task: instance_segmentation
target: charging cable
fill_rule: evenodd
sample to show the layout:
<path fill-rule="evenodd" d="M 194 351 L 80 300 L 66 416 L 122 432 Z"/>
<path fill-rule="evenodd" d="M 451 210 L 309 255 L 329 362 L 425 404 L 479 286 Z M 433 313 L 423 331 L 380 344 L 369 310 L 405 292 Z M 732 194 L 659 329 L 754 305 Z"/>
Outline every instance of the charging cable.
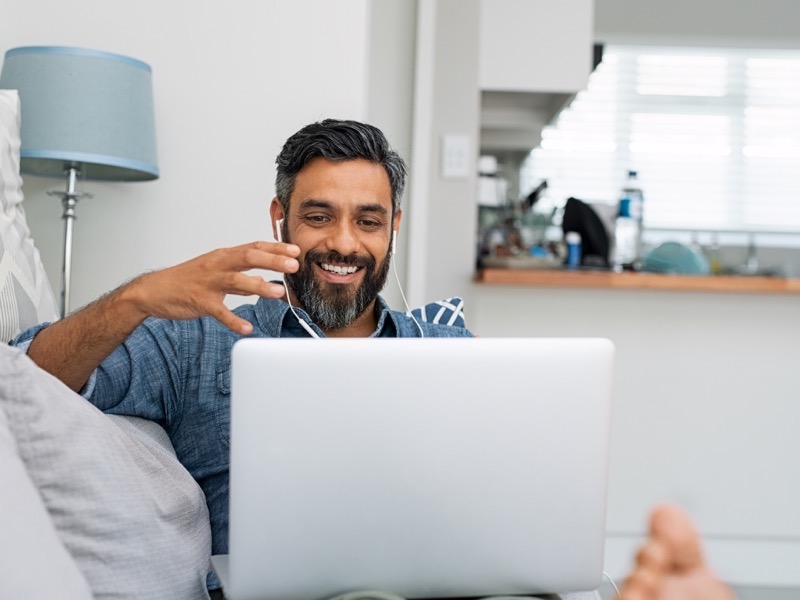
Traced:
<path fill-rule="evenodd" d="M 619 590 L 616 584 L 612 578 L 604 571 L 602 573 L 603 577 L 607 579 L 613 588 L 616 594 L 616 599 L 620 599 L 621 595 Z"/>

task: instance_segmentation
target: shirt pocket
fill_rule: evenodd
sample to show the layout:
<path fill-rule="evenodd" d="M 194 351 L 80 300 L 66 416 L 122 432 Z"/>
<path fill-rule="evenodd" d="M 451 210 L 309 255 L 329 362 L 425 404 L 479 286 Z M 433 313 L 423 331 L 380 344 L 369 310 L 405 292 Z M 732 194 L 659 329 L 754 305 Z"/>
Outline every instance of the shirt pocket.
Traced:
<path fill-rule="evenodd" d="M 216 418 L 215 418 L 221 439 L 226 447 L 230 447 L 230 401 L 231 379 L 231 370 L 229 365 L 228 367 L 218 372 L 216 376 L 216 399 L 215 406 Z"/>

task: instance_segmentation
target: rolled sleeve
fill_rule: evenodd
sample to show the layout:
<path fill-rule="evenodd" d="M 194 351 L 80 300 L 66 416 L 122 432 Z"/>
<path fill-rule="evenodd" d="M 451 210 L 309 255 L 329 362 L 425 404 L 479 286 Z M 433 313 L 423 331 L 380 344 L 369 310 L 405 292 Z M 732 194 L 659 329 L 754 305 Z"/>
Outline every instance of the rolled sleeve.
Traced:
<path fill-rule="evenodd" d="M 183 387 L 181 346 L 183 335 L 180 322 L 149 318 L 141 325 L 107 358 L 97 368 L 85 388 L 88 399 L 101 410 L 108 413 L 135 416 L 153 420 L 167 428 L 171 416 L 176 413 L 178 400 L 181 396 Z"/>
<path fill-rule="evenodd" d="M 141 325 L 93 371 L 80 393 L 85 398 L 101 410 L 108 413 L 141 417 L 155 421 L 166 427 L 171 415 L 175 414 L 177 404 L 183 387 L 180 349 L 183 337 L 180 322 L 149 318 Z M 17 336 L 10 344 L 27 353 L 34 337 L 52 323 L 44 323 L 30 328 Z"/>
<path fill-rule="evenodd" d="M 53 323 L 47 322 L 32 327 L 18 334 L 10 343 L 11 346 L 16 347 L 22 350 L 27 354 L 29 348 L 33 340 L 39 332 L 48 327 Z"/>
<path fill-rule="evenodd" d="M 15 339 L 11 341 L 10 345 L 19 348 L 27 354 L 31 344 L 38 333 L 50 326 L 53 322 L 46 322 L 32 327 L 25 331 L 20 333 Z M 84 398 L 89 399 L 96 383 L 96 371 L 93 371 L 80 393 Z"/>

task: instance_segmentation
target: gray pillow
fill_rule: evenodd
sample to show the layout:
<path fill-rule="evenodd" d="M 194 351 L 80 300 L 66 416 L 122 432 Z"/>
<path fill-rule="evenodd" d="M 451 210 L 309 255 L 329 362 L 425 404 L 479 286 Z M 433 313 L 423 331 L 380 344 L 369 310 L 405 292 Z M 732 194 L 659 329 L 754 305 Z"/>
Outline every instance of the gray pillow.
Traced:
<path fill-rule="evenodd" d="M 18 453 L 15 439 L 10 430 L 6 412 L 0 406 L 0 479 L 2 486 L 0 523 L 0 598 L 15 598 L 58 600 L 89 600 L 91 596 L 89 585 L 59 538 L 53 523 Z"/>
<path fill-rule="evenodd" d="M 87 580 L 96 599 L 157 599 L 208 598 L 206 584 L 211 548 L 210 524 L 204 496 L 196 483 L 175 458 L 163 432 L 155 423 L 109 418 L 36 365 L 20 350 L 0 344 L 0 409 L 7 415 L 9 428 L 31 481 L 38 491 L 59 536 Z"/>

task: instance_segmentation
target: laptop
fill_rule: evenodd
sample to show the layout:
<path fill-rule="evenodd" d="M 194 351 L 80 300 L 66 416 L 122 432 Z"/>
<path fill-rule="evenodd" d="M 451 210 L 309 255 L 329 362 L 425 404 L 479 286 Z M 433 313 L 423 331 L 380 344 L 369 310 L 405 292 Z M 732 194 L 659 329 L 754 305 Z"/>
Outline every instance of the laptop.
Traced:
<path fill-rule="evenodd" d="M 601 584 L 603 560 L 613 345 L 606 339 L 246 339 L 235 343 L 232 359 L 230 508 L 229 555 L 212 557 L 227 600 L 320 600 L 359 590 L 381 590 L 409 598 L 447 598 L 594 590 Z"/>

